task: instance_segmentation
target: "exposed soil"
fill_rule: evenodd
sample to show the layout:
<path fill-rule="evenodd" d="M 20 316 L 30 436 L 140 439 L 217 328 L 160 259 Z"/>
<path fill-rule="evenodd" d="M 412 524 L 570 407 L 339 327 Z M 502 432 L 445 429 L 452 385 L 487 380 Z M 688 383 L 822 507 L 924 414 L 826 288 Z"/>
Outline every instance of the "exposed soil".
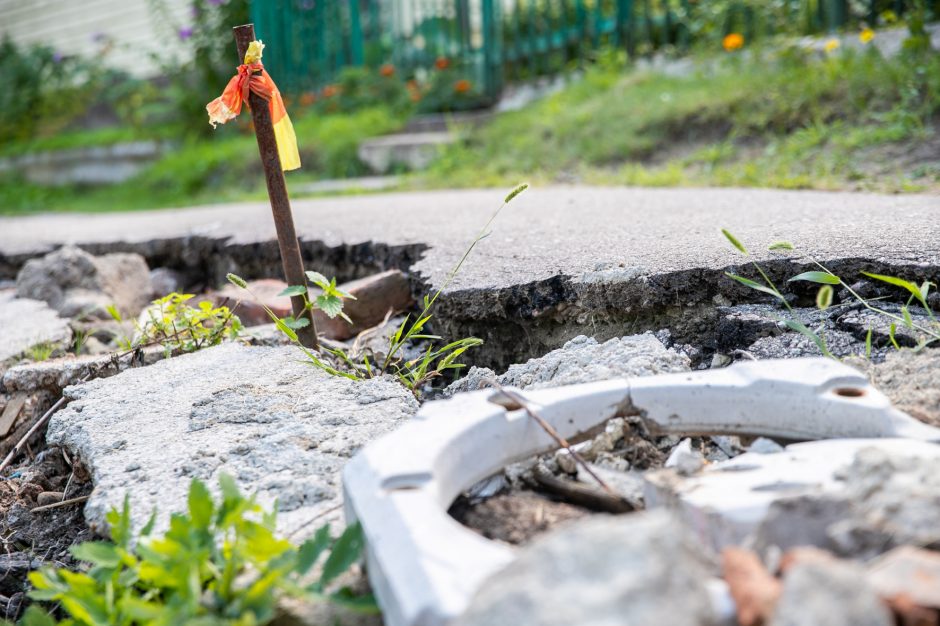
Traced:
<path fill-rule="evenodd" d="M 592 511 L 582 507 L 558 501 L 531 491 L 516 491 L 495 496 L 477 505 L 472 505 L 464 498 L 459 498 L 452 506 L 449 513 L 458 521 L 487 538 L 515 545 L 522 545 L 539 535 L 555 528 L 559 525 L 591 515 Z"/>
<path fill-rule="evenodd" d="M 51 447 L 23 460 L 18 466 L 8 470 L 0 481 L 0 539 L 2 546 L 0 557 L 0 618 L 15 620 L 28 603 L 26 592 L 29 588 L 27 573 L 44 565 L 64 566 L 74 568 L 77 564 L 68 551 L 70 545 L 91 539 L 91 534 L 85 523 L 82 502 L 33 512 L 39 506 L 87 495 L 92 489 L 90 478 L 84 468 L 68 459 L 61 448 Z"/>

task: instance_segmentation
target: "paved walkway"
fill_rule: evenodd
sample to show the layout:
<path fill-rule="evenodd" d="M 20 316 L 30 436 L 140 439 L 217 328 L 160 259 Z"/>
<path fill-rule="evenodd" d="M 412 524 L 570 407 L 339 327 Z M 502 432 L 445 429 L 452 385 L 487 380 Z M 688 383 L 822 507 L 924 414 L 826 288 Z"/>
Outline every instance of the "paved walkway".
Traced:
<path fill-rule="evenodd" d="M 940 197 L 923 195 L 889 195 L 737 189 L 681 189 L 550 187 L 529 190 L 510 204 L 495 222 L 492 235 L 481 242 L 455 283 L 456 288 L 510 287 L 562 274 L 581 281 L 616 281 L 696 268 L 717 269 L 741 261 L 720 234 L 720 227 L 730 228 L 762 259 L 767 244 L 784 238 L 817 258 L 864 258 L 897 265 L 940 264 Z M 388 194 L 295 201 L 294 212 L 300 238 L 322 241 L 331 246 L 375 241 L 392 245 L 422 243 L 430 247 L 416 267 L 438 285 L 504 195 L 506 190 L 472 190 Z M 0 258 L 39 253 L 64 243 L 140 242 L 198 236 L 248 243 L 273 240 L 275 235 L 269 207 L 264 202 L 130 213 L 68 214 L 0 218 Z"/>

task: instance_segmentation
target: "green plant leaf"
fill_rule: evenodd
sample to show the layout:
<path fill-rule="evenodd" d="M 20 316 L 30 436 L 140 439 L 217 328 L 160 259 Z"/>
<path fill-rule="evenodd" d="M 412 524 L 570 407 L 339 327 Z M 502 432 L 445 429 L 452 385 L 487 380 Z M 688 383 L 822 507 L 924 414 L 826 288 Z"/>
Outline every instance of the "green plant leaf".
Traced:
<path fill-rule="evenodd" d="M 116 322 L 121 323 L 124 321 L 120 313 L 114 304 L 106 306 L 106 310 L 108 313 Z"/>
<path fill-rule="evenodd" d="M 359 559 L 363 546 L 363 537 L 361 527 L 358 523 L 347 527 L 333 546 L 330 555 L 324 564 L 319 584 L 324 588 L 332 581 L 346 570 Z"/>
<path fill-rule="evenodd" d="M 832 285 L 837 285 L 841 283 L 840 279 L 831 273 L 819 271 L 808 271 L 797 275 L 789 279 L 788 282 L 804 281 Z"/>
<path fill-rule="evenodd" d="M 288 325 L 284 319 L 276 319 L 275 323 L 276 327 L 292 341 L 296 343 L 299 341 L 296 332 Z"/>
<path fill-rule="evenodd" d="M 207 487 L 200 480 L 194 479 L 191 481 L 188 498 L 188 505 L 190 517 L 194 526 L 201 529 L 207 529 L 211 523 L 214 510 L 214 504 L 210 493 Z"/>
<path fill-rule="evenodd" d="M 764 285 L 762 285 L 750 279 L 731 273 L 725 272 L 726 275 L 736 281 L 750 288 L 770 295 L 783 301 L 784 299 L 780 293 Z"/>
<path fill-rule="evenodd" d="M 343 308 L 343 303 L 342 299 L 336 296 L 323 293 L 315 298 L 316 307 L 325 313 L 330 319 L 334 318 L 342 312 Z"/>
<path fill-rule="evenodd" d="M 329 525 L 324 525 L 318 529 L 312 538 L 304 542 L 300 547 L 298 551 L 298 558 L 296 566 L 296 571 L 302 575 L 306 574 L 316 562 L 321 555 L 329 546 L 331 538 Z"/>
<path fill-rule="evenodd" d="M 749 255 L 748 251 L 744 246 L 731 232 L 726 229 L 722 229 L 721 232 L 730 243 L 739 251 L 745 255 Z"/>
<path fill-rule="evenodd" d="M 896 339 L 896 333 L 897 327 L 896 323 L 892 322 L 889 327 L 889 338 L 891 342 L 895 349 L 900 350 L 901 348 Z"/>
<path fill-rule="evenodd" d="M 220 490 L 224 500 L 241 500 L 241 495 L 236 483 L 232 476 L 224 472 L 219 474 L 219 480 Z"/>
<path fill-rule="evenodd" d="M 289 286 L 280 292 L 276 297 L 281 297 L 290 296 L 290 297 L 303 295 L 307 293 L 307 287 L 303 285 L 292 285 L 294 286 Z"/>
<path fill-rule="evenodd" d="M 35 605 L 30 605 L 24 614 L 19 623 L 20 626 L 55 626 L 56 620 L 45 611 Z"/>
<path fill-rule="evenodd" d="M 872 352 L 872 339 L 873 331 L 870 325 L 866 333 L 865 346 L 865 357 L 870 359 Z"/>
<path fill-rule="evenodd" d="M 784 250 L 795 250 L 793 244 L 787 241 L 778 241 L 771 244 L 767 249 L 771 251 Z"/>
<path fill-rule="evenodd" d="M 911 314 L 907 306 L 902 306 L 901 310 L 905 326 L 909 329 L 913 330 L 914 326 Z"/>
<path fill-rule="evenodd" d="M 326 278 L 323 274 L 312 270 L 310 271 L 306 271 L 305 274 L 310 281 L 314 284 L 322 288 L 322 289 L 326 289 L 330 284 L 330 280 Z"/>
<path fill-rule="evenodd" d="M 831 305 L 833 300 L 833 289 L 831 285 L 825 283 L 819 290 L 817 294 L 816 301 L 817 308 L 824 311 L 828 309 Z"/>
<path fill-rule="evenodd" d="M 282 319 L 285 325 L 292 329 L 297 330 L 304 328 L 310 325 L 310 321 L 308 317 L 303 317 L 296 319 L 291 316 Z"/>
<path fill-rule="evenodd" d="M 866 272 L 862 272 L 863 275 L 904 289 L 911 293 L 925 308 L 927 307 L 926 298 L 920 287 L 906 280 L 891 276 L 877 274 Z"/>
<path fill-rule="evenodd" d="M 108 542 L 90 541 L 75 545 L 70 548 L 70 552 L 76 559 L 91 563 L 97 566 L 112 568 L 117 567 L 121 561 L 121 556 L 116 545 Z"/>
<path fill-rule="evenodd" d="M 113 541 L 118 545 L 125 548 L 129 543 L 131 538 L 131 530 L 129 496 L 125 494 L 121 512 L 113 507 L 106 515 L 106 520 L 109 525 Z"/>

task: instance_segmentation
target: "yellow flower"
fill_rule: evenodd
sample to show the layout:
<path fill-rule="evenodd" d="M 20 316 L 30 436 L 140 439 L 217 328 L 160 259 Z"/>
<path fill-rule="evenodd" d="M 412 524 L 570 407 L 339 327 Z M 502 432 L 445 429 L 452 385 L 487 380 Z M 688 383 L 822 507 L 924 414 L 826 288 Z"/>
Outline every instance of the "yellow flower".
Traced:
<path fill-rule="evenodd" d="M 875 32 L 870 28 L 865 27 L 860 33 L 859 36 L 860 41 L 864 44 L 870 43 L 875 37 Z"/>
<path fill-rule="evenodd" d="M 833 38 L 825 42 L 824 49 L 826 53 L 832 53 L 839 48 L 841 42 L 837 39 Z"/>
<path fill-rule="evenodd" d="M 738 33 L 730 33 L 723 38 L 722 44 L 725 51 L 730 52 L 743 48 L 744 43 L 744 36 Z"/>
<path fill-rule="evenodd" d="M 244 63 L 247 65 L 261 61 L 264 45 L 261 40 L 251 41 L 245 54 Z"/>

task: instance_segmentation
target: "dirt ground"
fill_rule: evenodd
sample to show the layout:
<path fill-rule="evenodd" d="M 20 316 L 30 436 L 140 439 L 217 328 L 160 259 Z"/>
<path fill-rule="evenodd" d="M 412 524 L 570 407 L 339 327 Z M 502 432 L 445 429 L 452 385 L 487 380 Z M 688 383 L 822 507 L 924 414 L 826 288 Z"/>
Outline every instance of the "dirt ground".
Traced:
<path fill-rule="evenodd" d="M 83 467 L 72 462 L 59 447 L 51 447 L 36 451 L 8 470 L 0 480 L 0 596 L 0 618 L 15 620 L 28 603 L 26 592 L 29 588 L 27 576 L 30 571 L 46 565 L 75 567 L 77 563 L 71 556 L 68 550 L 71 545 L 93 538 L 84 521 L 82 502 L 36 510 L 39 507 L 86 495 L 91 492 L 91 482 Z"/>

